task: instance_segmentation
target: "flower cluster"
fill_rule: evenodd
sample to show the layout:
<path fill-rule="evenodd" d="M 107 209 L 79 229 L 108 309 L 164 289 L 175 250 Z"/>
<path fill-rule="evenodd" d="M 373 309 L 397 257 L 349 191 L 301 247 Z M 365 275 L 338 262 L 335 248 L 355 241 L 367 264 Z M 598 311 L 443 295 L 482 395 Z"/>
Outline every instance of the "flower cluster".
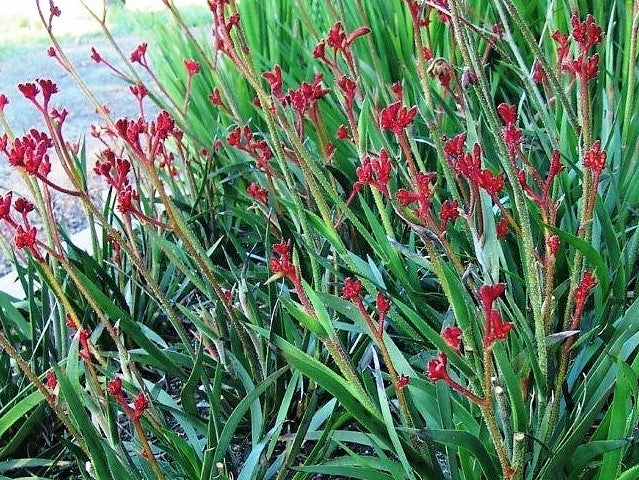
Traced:
<path fill-rule="evenodd" d="M 137 205 L 139 198 L 137 191 L 132 186 L 129 179 L 129 174 L 131 170 L 131 164 L 129 160 L 117 157 L 111 149 L 105 149 L 101 155 L 101 159 L 98 159 L 94 167 L 94 172 L 98 175 L 104 177 L 108 185 L 112 187 L 115 191 L 118 204 L 118 210 L 123 213 L 127 214 L 137 210 Z"/>
<path fill-rule="evenodd" d="M 448 368 L 448 358 L 447 354 L 443 352 L 439 352 L 436 356 L 431 359 L 427 364 L 426 373 L 428 379 L 432 382 L 443 381 L 447 384 L 454 390 L 458 392 L 473 402 L 479 405 L 484 405 L 485 401 L 460 384 L 449 375 Z"/>
<path fill-rule="evenodd" d="M 495 341 L 506 339 L 510 331 L 514 325 L 509 322 L 503 322 L 501 315 L 493 306 L 495 301 L 505 292 L 506 286 L 503 282 L 495 285 L 484 285 L 480 288 L 479 293 L 483 311 L 485 322 L 483 342 L 484 348 L 490 348 Z"/>
<path fill-rule="evenodd" d="M 268 191 L 257 184 L 253 182 L 248 185 L 247 190 L 248 195 L 257 201 L 264 204 L 268 203 Z"/>
<path fill-rule="evenodd" d="M 296 268 L 291 259 L 290 255 L 290 243 L 289 243 L 283 241 L 273 246 L 273 251 L 275 256 L 271 257 L 270 266 L 271 270 L 275 273 L 290 280 L 292 283 L 297 284 L 299 281 Z"/>
<path fill-rule="evenodd" d="M 436 178 L 436 174 L 432 172 L 424 173 L 417 173 L 415 189 L 411 191 L 405 189 L 401 189 L 396 192 L 396 197 L 398 202 L 405 207 L 415 203 L 419 206 L 413 211 L 415 215 L 426 224 L 430 224 L 431 220 L 430 207 L 434 190 L 431 186 L 434 182 Z"/>
<path fill-rule="evenodd" d="M 358 310 L 369 326 L 372 332 L 378 339 L 382 338 L 384 332 L 386 315 L 390 309 L 391 304 L 387 297 L 380 293 L 376 295 L 377 321 L 377 325 L 374 324 L 361 297 L 362 284 L 360 280 L 349 277 L 344 280 L 342 293 L 342 297 L 354 303 Z"/>
<path fill-rule="evenodd" d="M 249 154 L 255 161 L 258 168 L 268 174 L 271 174 L 271 167 L 269 162 L 273 155 L 272 151 L 265 140 L 258 140 L 254 138 L 253 133 L 248 126 L 242 127 L 238 126 L 227 136 L 227 143 L 232 147 L 243 151 Z"/>
<path fill-rule="evenodd" d="M 414 119 L 417 113 L 417 106 L 408 107 L 404 106 L 401 101 L 397 101 L 381 110 L 379 118 L 380 126 L 384 129 L 392 131 L 395 135 L 399 136 L 403 135 L 404 130 L 408 128 Z"/>
<path fill-rule="evenodd" d="M 17 168 L 22 168 L 28 175 L 46 178 L 51 170 L 51 165 L 48 151 L 52 148 L 53 143 L 50 137 L 45 133 L 32 128 L 27 134 L 20 138 L 15 138 L 12 142 L 0 141 L 0 151 L 5 154 L 10 165 Z"/>
<path fill-rule="evenodd" d="M 313 50 L 314 57 L 325 63 L 336 73 L 342 73 L 338 61 L 338 54 L 344 59 L 350 71 L 355 72 L 354 60 L 351 46 L 354 41 L 370 32 L 370 28 L 366 26 L 362 26 L 347 34 L 342 23 L 337 21 L 329 31 L 325 39 L 320 40 Z M 327 46 L 334 51 L 331 60 L 327 56 Z"/>
<path fill-rule="evenodd" d="M 3 196 L 0 195 L 0 221 L 2 221 L 12 229 L 14 233 L 14 244 L 17 249 L 27 249 L 35 259 L 39 261 L 43 261 L 38 244 L 36 227 L 31 225 L 28 216 L 35 208 L 32 203 L 23 198 L 19 198 L 13 201 L 13 193 L 10 191 Z M 19 214 L 20 220 L 16 221 L 11 213 L 11 206 Z"/>
<path fill-rule="evenodd" d="M 226 7 L 230 3 L 229 0 L 208 0 L 208 5 L 210 10 L 213 15 L 213 35 L 218 49 L 233 59 L 237 60 L 234 43 L 231 37 L 231 33 L 234 27 L 238 27 L 240 20 L 240 16 L 236 11 L 229 16 Z"/>
<path fill-rule="evenodd" d="M 370 186 L 375 188 L 386 197 L 389 197 L 388 183 L 389 183 L 392 170 L 392 165 L 388 154 L 386 150 L 382 149 L 377 156 L 367 154 L 362 161 L 361 166 L 356 169 L 357 181 L 353 187 L 353 192 L 359 192 L 365 186 Z"/>
<path fill-rule="evenodd" d="M 605 150 L 601 150 L 601 140 L 597 140 L 591 145 L 590 149 L 585 152 L 584 157 L 583 163 L 585 167 L 592 171 L 598 178 L 604 169 L 606 164 L 607 154 Z"/>
<path fill-rule="evenodd" d="M 571 329 L 576 329 L 580 323 L 586 301 L 590 292 L 597 284 L 595 277 L 590 271 L 585 271 L 580 281 L 575 290 L 574 296 L 575 300 L 575 306 L 571 321 Z"/>
<path fill-rule="evenodd" d="M 58 85 L 49 79 L 39 79 L 34 82 L 18 84 L 18 89 L 26 99 L 32 102 L 39 110 L 45 114 L 47 114 L 49 102 L 53 94 L 58 93 Z M 42 102 L 41 104 L 37 98 L 40 91 L 42 94 Z"/>
<path fill-rule="evenodd" d="M 584 21 L 580 20 L 578 12 L 574 11 L 570 18 L 571 30 L 571 36 L 556 30 L 552 36 L 557 45 L 557 62 L 560 68 L 564 71 L 587 82 L 597 76 L 599 60 L 599 54 L 589 55 L 589 50 L 601 43 L 603 36 L 602 30 L 597 24 L 593 16 L 589 14 Z M 571 42 L 571 37 L 576 47 L 576 53 L 574 58 L 570 58 Z"/>
<path fill-rule="evenodd" d="M 139 424 L 140 420 L 142 416 L 149 406 L 149 401 L 145 394 L 141 392 L 137 394 L 131 406 L 129 404 L 122 388 L 122 382 L 121 378 L 117 377 L 108 383 L 107 388 L 108 394 L 112 396 L 120 406 L 125 413 L 134 423 Z"/>
<path fill-rule="evenodd" d="M 538 186 L 540 191 L 538 192 L 528 183 L 526 171 L 523 169 L 517 169 L 517 175 L 519 183 L 526 195 L 540 207 L 544 220 L 550 219 L 554 216 L 557 206 L 552 198 L 552 186 L 557 176 L 563 169 L 559 151 L 555 150 L 552 154 L 549 169 L 545 179 L 542 178 L 538 171 L 526 165 L 530 174 Z"/>
<path fill-rule="evenodd" d="M 515 125 L 518 119 L 517 111 L 515 106 L 502 103 L 496 108 L 505 125 L 505 126 L 502 130 L 502 136 L 511 157 L 514 157 L 518 151 L 523 138 L 523 132 Z"/>

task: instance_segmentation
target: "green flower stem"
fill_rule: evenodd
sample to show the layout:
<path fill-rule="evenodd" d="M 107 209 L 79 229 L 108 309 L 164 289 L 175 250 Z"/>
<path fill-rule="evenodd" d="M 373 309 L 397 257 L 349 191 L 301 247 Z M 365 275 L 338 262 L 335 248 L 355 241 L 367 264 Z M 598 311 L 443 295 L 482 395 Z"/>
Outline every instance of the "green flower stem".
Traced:
<path fill-rule="evenodd" d="M 626 11 L 628 15 L 632 11 L 633 18 L 630 24 L 630 31 L 626 38 L 629 36 L 629 45 L 627 53 L 624 57 L 624 69 L 626 72 L 626 76 L 624 84 L 627 85 L 627 91 L 625 103 L 623 122 L 621 147 L 622 151 L 626 150 L 629 130 L 632 124 L 631 120 L 634 109 L 635 100 L 634 96 L 636 79 L 635 71 L 636 67 L 637 49 L 637 42 L 639 31 L 639 0 L 634 0 L 634 7 L 632 7 L 632 0 L 626 0 Z M 628 171 L 632 172 L 636 163 L 636 158 Z"/>
<path fill-rule="evenodd" d="M 388 370 L 392 385 L 399 403 L 400 413 L 404 424 L 411 429 L 415 428 L 410 412 L 404 389 L 399 387 L 399 376 L 387 348 L 384 338 L 384 332 L 374 323 L 360 299 L 359 300 L 358 308 L 369 330 L 370 335 L 373 339 L 379 350 L 383 360 Z"/>
<path fill-rule="evenodd" d="M 500 432 L 495 416 L 493 404 L 492 371 L 493 360 L 491 347 L 485 347 L 483 357 L 484 365 L 484 383 L 483 387 L 484 395 L 484 402 L 481 406 L 481 410 L 499 459 L 502 470 L 504 480 L 511 480 L 515 472 L 512 467 L 504 445 L 504 441 Z"/>
<path fill-rule="evenodd" d="M 397 134 L 397 138 L 403 153 L 406 160 L 410 178 L 413 185 L 417 185 L 417 170 L 412 154 L 410 147 L 408 143 L 404 134 L 403 133 L 398 135 Z"/>
<path fill-rule="evenodd" d="M 358 400 L 362 402 L 363 406 L 372 414 L 376 414 L 379 410 L 363 387 L 361 381 L 354 368 L 349 358 L 346 354 L 338 338 L 335 336 L 322 342 L 327 348 L 331 356 L 337 364 L 340 371 L 345 378 L 355 389 L 358 395 Z"/>
<path fill-rule="evenodd" d="M 424 58 L 422 52 L 424 47 L 419 28 L 415 28 L 414 35 L 416 47 L 417 71 L 426 105 L 426 125 L 434 144 L 437 154 L 439 164 L 443 170 L 446 182 L 450 189 L 453 197 L 463 204 L 463 200 L 460 195 L 452 172 L 449 166 L 444 153 L 444 145 L 442 139 L 442 133 L 432 112 L 435 112 L 435 107 L 430 87 L 428 83 L 428 75 Z"/>
<path fill-rule="evenodd" d="M 538 357 L 542 378 L 540 379 L 543 386 L 539 392 L 541 404 L 545 403 L 547 378 L 546 374 L 548 365 L 542 308 L 542 295 L 529 214 L 524 195 L 514 170 L 508 159 L 507 148 L 505 144 L 498 124 L 497 115 L 489 93 L 487 82 L 482 69 L 478 62 L 476 53 L 472 44 L 466 37 L 460 27 L 459 0 L 451 0 L 450 5 L 453 30 L 456 37 L 465 62 L 474 72 L 478 80 L 479 92 L 478 98 L 484 110 L 491 131 L 494 136 L 504 170 L 512 188 L 522 233 L 522 240 L 524 248 L 522 261 L 529 285 L 528 294 L 532 306 Z"/>
<path fill-rule="evenodd" d="M 257 378 L 262 378 L 263 374 L 258 357 L 257 345 L 252 342 L 245 327 L 238 318 L 235 311 L 225 298 L 208 255 L 184 220 L 168 195 L 160 178 L 152 165 L 142 159 L 153 185 L 154 184 L 171 222 L 175 229 L 174 233 L 178 236 L 196 263 L 221 303 L 227 315 L 234 327 L 246 354 L 253 375 Z"/>
<path fill-rule="evenodd" d="M 286 156 L 279 141 L 279 137 L 274 119 L 266 110 L 261 109 L 262 117 L 265 121 L 271 137 L 271 142 L 272 146 L 275 151 L 277 161 L 284 178 L 287 187 L 293 198 L 293 200 L 301 226 L 303 234 L 307 236 L 307 240 L 316 251 L 318 248 L 307 218 L 301 199 L 287 162 Z M 262 106 L 265 108 L 272 103 L 270 97 L 263 88 L 256 73 L 254 65 L 250 62 L 248 68 L 240 64 L 235 64 L 240 72 L 254 89 Z M 313 284 L 317 289 L 321 284 L 318 262 L 314 256 L 310 256 L 311 268 L 313 280 Z"/>
<path fill-rule="evenodd" d="M 374 187 L 371 187 L 371 191 L 375 204 L 380 215 L 381 221 L 387 236 L 395 240 L 395 236 L 388 212 L 385 207 L 381 193 Z"/>
<path fill-rule="evenodd" d="M 593 176 L 589 169 L 584 166 L 582 184 L 582 213 L 577 236 L 589 243 L 591 238 L 594 209 L 597 200 L 599 176 Z M 586 152 L 591 146 L 592 138 L 591 111 L 588 84 L 588 79 L 580 75 L 579 82 L 579 110 L 582 138 L 582 159 Z M 574 256 L 570 278 L 570 288 L 563 320 L 563 329 L 567 330 L 570 326 L 571 317 L 575 303 L 575 294 L 583 266 L 583 253 L 577 249 Z M 554 386 L 555 398 L 559 399 L 552 406 L 549 422 L 551 427 L 555 426 L 558 419 L 562 386 L 565 380 L 571 356 L 569 350 L 560 359 L 559 367 Z M 552 431 L 552 427 L 548 431 L 548 439 Z M 565 345 L 572 345 L 568 341 Z"/>
<path fill-rule="evenodd" d="M 526 435 L 522 432 L 516 432 L 513 436 L 513 459 L 512 463 L 514 472 L 513 480 L 519 480 L 523 478 L 524 468 L 524 457 L 526 442 Z"/>
<path fill-rule="evenodd" d="M 422 240 L 426 248 L 432 267 L 433 272 L 437 278 L 444 292 L 446 298 L 450 304 L 459 323 L 459 316 L 456 311 L 456 306 L 450 285 L 446 276 L 443 270 L 442 258 L 432 242 L 422 236 Z M 459 324 L 462 331 L 463 342 L 466 347 L 471 347 L 472 349 L 475 367 L 478 369 L 480 366 L 481 357 L 473 353 L 478 351 L 475 347 L 475 342 L 473 332 L 473 325 L 469 323 L 467 324 Z M 481 383 L 478 379 L 473 378 L 468 380 L 471 382 L 473 390 L 477 391 L 478 387 Z"/>
<path fill-rule="evenodd" d="M 148 461 L 154 474 L 158 480 L 165 480 L 166 478 L 157 461 L 150 446 L 147 435 L 143 428 L 139 419 L 137 420 L 132 419 L 133 426 L 139 438 L 140 442 L 142 446 L 143 457 Z"/>
<path fill-rule="evenodd" d="M 579 129 L 579 124 L 573 108 L 563 88 L 554 68 L 550 64 L 536 42 L 532 33 L 528 25 L 517 8 L 511 0 L 492 0 L 503 2 L 529 47 L 533 52 L 536 58 L 540 63 L 544 73 L 549 80 L 551 89 L 555 96 L 560 99 L 572 128 L 577 132 Z"/>
<path fill-rule="evenodd" d="M 86 456 L 90 458 L 90 454 L 85 444 L 82 440 L 82 435 L 73 425 L 62 409 L 58 406 L 56 396 L 52 395 L 36 374 L 29 366 L 7 338 L 1 330 L 0 332 L 0 345 L 5 351 L 16 363 L 20 369 L 33 385 L 42 395 L 57 416 L 61 421 L 67 430 L 75 439 L 79 448 L 83 451 Z"/>

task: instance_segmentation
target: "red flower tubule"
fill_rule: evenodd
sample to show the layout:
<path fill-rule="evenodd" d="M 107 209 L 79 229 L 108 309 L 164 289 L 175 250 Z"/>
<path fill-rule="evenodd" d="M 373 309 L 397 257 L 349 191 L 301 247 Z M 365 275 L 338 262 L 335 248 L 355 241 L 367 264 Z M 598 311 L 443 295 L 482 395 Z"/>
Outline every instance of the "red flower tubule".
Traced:
<path fill-rule="evenodd" d="M 435 382 L 441 380 L 447 380 L 449 377 L 447 370 L 447 355 L 441 351 L 438 355 L 430 360 L 427 365 L 427 376 L 430 381 Z"/>
<path fill-rule="evenodd" d="M 344 280 L 342 293 L 342 297 L 347 300 L 352 301 L 359 299 L 362 287 L 362 284 L 360 280 L 349 277 Z"/>
<path fill-rule="evenodd" d="M 596 174 L 600 174 L 604 169 L 606 164 L 607 154 L 605 150 L 601 150 L 601 142 L 602 141 L 598 140 L 594 142 L 589 150 L 585 152 L 583 162 L 584 166 L 592 171 Z"/>
<path fill-rule="evenodd" d="M 440 212 L 441 228 L 443 230 L 445 230 L 448 223 L 455 220 L 459 217 L 459 205 L 457 199 L 453 200 L 447 200 L 442 204 Z"/>
<path fill-rule="evenodd" d="M 247 188 L 247 193 L 258 202 L 265 204 L 268 202 L 268 191 L 260 186 L 256 183 L 250 183 Z"/>
<path fill-rule="evenodd" d="M 190 59 L 185 59 L 184 62 L 185 68 L 187 72 L 188 76 L 192 77 L 193 76 L 199 73 L 200 73 L 200 65 L 197 61 Z"/>
<path fill-rule="evenodd" d="M 384 129 L 390 130 L 397 135 L 401 135 L 406 128 L 408 128 L 414 119 L 417 113 L 417 106 L 408 107 L 404 106 L 400 101 L 396 101 L 387 107 L 381 110 L 379 119 L 381 127 Z"/>
<path fill-rule="evenodd" d="M 442 334 L 442 337 L 448 346 L 453 350 L 458 353 L 460 352 L 461 340 L 462 330 L 456 326 L 454 326 L 445 328 Z"/>
<path fill-rule="evenodd" d="M 299 282 L 296 271 L 296 267 L 292 262 L 290 256 L 290 245 L 282 240 L 281 242 L 273 246 L 273 252 L 279 256 L 279 258 L 273 257 L 271 258 L 270 263 L 271 270 L 275 273 L 287 278 L 295 284 Z"/>

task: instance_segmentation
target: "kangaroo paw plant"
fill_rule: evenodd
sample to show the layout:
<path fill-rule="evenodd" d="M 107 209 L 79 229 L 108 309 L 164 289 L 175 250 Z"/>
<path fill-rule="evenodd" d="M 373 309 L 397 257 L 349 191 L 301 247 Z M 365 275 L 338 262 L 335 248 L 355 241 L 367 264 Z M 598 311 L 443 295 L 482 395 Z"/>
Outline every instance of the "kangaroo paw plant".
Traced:
<path fill-rule="evenodd" d="M 3 249 L 13 261 L 25 298 L 0 293 L 0 298 L 0 448 L 0 475 L 34 473 L 45 478 L 319 479 L 324 478 L 411 479 L 638 479 L 639 304 L 636 299 L 639 193 L 635 90 L 639 2 L 460 0 L 208 0 L 201 8 L 207 28 L 197 27 L 169 0 L 155 27 L 129 55 L 116 44 L 107 20 L 111 10 L 86 8 L 114 47 L 108 51 L 87 47 L 87 60 L 127 83 L 138 114 L 126 119 L 88 87 L 55 31 L 64 14 L 52 1 L 34 0 L 50 39 L 51 67 L 68 73 L 99 115 L 100 124 L 86 126 L 86 138 L 67 138 L 64 127 L 73 117 L 73 105 L 57 105 L 58 86 L 43 74 L 0 95 L 0 153 L 23 183 L 0 195 Z M 80 248 L 58 220 L 58 199 L 74 200 L 84 211 L 91 246 Z M 16 131 L 3 114 L 25 97 L 43 121 L 25 132 Z"/>

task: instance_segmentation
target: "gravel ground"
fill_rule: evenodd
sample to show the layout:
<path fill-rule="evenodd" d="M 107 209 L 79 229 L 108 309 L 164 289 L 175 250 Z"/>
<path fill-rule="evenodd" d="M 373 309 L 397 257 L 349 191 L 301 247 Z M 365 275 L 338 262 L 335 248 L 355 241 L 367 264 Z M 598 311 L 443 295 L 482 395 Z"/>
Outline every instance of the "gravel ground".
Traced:
<path fill-rule="evenodd" d="M 99 118 L 74 81 L 46 52 L 48 45 L 40 44 L 3 58 L 0 62 L 0 91 L 9 97 L 10 103 L 5 109 L 5 114 L 14 134 L 18 136 L 32 128 L 44 129 L 44 123 L 38 111 L 20 93 L 17 88 L 18 83 L 30 82 L 38 78 L 51 78 L 58 86 L 59 92 L 52 97 L 51 107 L 66 108 L 69 112 L 63 130 L 67 141 L 76 142 L 85 137 L 89 164 L 93 164 L 93 153 L 98 146 L 89 133 L 91 125 L 99 123 Z M 63 44 L 64 51 L 89 87 L 100 101 L 111 109 L 114 118 L 137 115 L 136 105 L 126 83 L 116 77 L 106 68 L 90 59 L 90 50 L 93 45 L 103 57 L 118 65 L 115 51 L 107 41 L 99 36 L 89 40 L 83 39 L 71 40 Z M 59 222 L 72 233 L 84 228 L 84 220 L 81 208 L 68 198 L 58 197 L 54 199 Z M 9 190 L 22 194 L 26 193 L 19 177 L 7 163 L 4 155 L 0 155 L 0 195 Z M 131 36 L 117 39 L 123 51 L 126 55 L 136 47 L 139 41 Z M 0 277 L 11 269 L 7 261 L 0 253 Z M 53 158 L 52 178 L 62 183 L 56 176 L 62 177 Z"/>

